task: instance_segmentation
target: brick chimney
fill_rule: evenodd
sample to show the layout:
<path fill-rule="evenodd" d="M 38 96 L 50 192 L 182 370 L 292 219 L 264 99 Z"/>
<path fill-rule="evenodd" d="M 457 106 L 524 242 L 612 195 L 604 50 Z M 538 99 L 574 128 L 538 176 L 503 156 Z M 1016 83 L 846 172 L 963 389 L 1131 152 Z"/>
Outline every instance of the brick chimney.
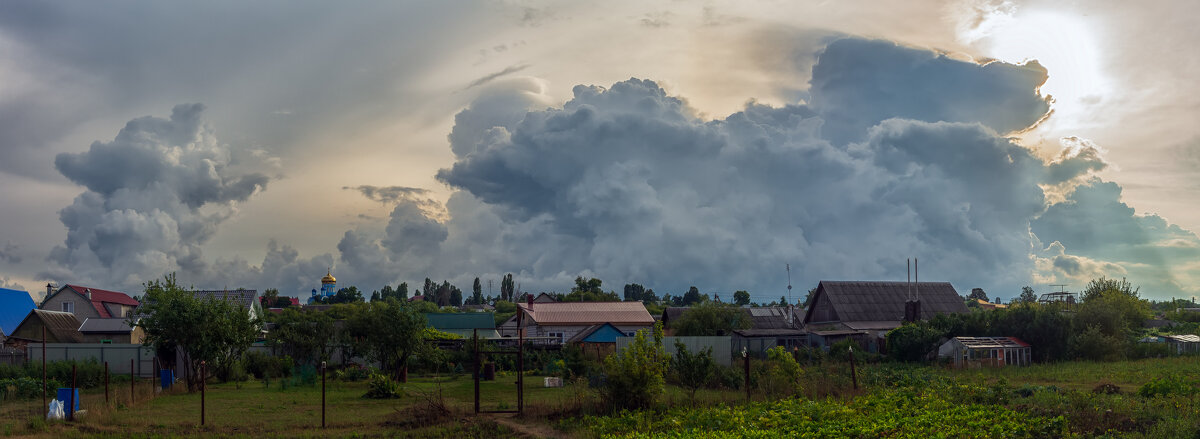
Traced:
<path fill-rule="evenodd" d="M 44 297 L 48 297 L 54 293 L 54 287 L 52 283 L 48 283 L 46 286 L 46 296 Z"/>
<path fill-rule="evenodd" d="M 532 294 L 526 294 L 527 304 L 529 311 L 533 311 L 534 303 L 534 298 Z"/>

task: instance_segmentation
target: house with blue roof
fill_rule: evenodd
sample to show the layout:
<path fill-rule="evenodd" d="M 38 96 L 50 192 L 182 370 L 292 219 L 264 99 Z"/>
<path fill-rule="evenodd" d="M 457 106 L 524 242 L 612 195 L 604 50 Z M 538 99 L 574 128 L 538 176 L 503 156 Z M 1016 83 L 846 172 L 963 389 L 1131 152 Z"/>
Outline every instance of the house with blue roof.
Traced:
<path fill-rule="evenodd" d="M 16 328 L 32 310 L 37 308 L 29 293 L 24 291 L 2 288 L 0 288 L 0 335 L 7 336 L 13 332 Z"/>

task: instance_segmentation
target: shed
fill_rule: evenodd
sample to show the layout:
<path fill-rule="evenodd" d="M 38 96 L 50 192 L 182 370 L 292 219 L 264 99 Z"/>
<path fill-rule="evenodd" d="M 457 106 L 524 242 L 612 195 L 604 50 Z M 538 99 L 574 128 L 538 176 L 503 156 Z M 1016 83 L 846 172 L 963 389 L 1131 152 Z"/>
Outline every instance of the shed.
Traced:
<path fill-rule="evenodd" d="M 826 346 L 836 341 L 832 338 L 852 338 L 869 351 L 877 352 L 886 333 L 902 324 L 911 305 L 910 298 L 917 298 L 917 319 L 924 320 L 939 314 L 962 313 L 969 312 L 963 300 L 949 282 L 840 281 L 821 281 L 816 288 L 804 318 L 803 324 L 810 334 L 820 335 L 811 339 L 812 344 Z M 841 334 L 840 330 L 853 330 L 854 334 Z"/>
<path fill-rule="evenodd" d="M 49 343 L 83 343 L 83 336 L 78 330 L 80 323 L 73 313 L 35 309 L 29 312 L 21 322 L 7 338 L 6 345 L 21 347 L 31 342 L 42 343 L 43 335 L 42 328 L 45 328 L 45 340 Z"/>
<path fill-rule="evenodd" d="M 0 288 L 0 338 L 14 331 L 21 322 L 29 313 L 29 312 L 37 307 L 28 292 L 19 290 Z"/>
<path fill-rule="evenodd" d="M 756 329 L 734 330 L 731 339 L 732 351 L 740 354 L 744 348 L 750 354 L 765 355 L 766 351 L 777 346 L 782 346 L 789 351 L 808 345 L 808 335 L 804 330 L 785 328 L 775 328 L 771 329 Z"/>
<path fill-rule="evenodd" d="M 1200 336 L 1188 334 L 1184 335 L 1168 335 L 1162 336 L 1163 342 L 1167 343 L 1170 351 L 1173 355 L 1195 354 L 1200 352 Z"/>
<path fill-rule="evenodd" d="M 617 338 L 628 336 L 625 332 L 610 323 L 603 323 L 601 324 L 592 325 L 572 336 L 566 343 L 579 346 L 585 355 L 599 360 L 616 351 Z"/>
<path fill-rule="evenodd" d="M 136 321 L 132 322 L 126 319 L 112 318 L 108 319 L 94 318 L 87 318 L 78 329 L 81 334 L 85 343 L 137 344 L 142 344 L 144 340 L 144 329 L 136 325 Z"/>
<path fill-rule="evenodd" d="M 1015 337 L 956 337 L 941 345 L 938 350 L 938 357 L 952 359 L 954 366 L 958 368 L 968 367 L 973 368 L 984 366 L 1026 366 L 1030 364 L 1030 345 Z"/>

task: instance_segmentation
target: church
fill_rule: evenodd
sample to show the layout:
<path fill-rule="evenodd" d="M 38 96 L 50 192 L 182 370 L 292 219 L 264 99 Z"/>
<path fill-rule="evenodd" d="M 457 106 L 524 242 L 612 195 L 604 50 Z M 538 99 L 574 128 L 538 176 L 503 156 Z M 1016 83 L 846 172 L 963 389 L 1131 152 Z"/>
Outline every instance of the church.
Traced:
<path fill-rule="evenodd" d="M 320 290 L 314 289 L 311 292 L 311 296 L 307 304 L 313 304 L 322 298 L 327 299 L 335 295 L 337 291 L 336 282 L 336 278 L 331 273 L 331 268 L 321 280 L 321 286 Z"/>

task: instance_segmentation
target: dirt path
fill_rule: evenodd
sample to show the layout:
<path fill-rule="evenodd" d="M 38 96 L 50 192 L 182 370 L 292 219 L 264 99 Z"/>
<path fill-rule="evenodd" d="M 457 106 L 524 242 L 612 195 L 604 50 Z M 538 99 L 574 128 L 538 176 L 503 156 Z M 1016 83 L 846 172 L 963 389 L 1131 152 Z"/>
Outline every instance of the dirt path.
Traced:
<path fill-rule="evenodd" d="M 554 429 L 544 424 L 532 423 L 526 423 L 509 415 L 492 415 L 491 418 L 497 423 L 513 430 L 523 435 L 534 438 L 569 439 L 574 438 L 571 435 Z"/>

